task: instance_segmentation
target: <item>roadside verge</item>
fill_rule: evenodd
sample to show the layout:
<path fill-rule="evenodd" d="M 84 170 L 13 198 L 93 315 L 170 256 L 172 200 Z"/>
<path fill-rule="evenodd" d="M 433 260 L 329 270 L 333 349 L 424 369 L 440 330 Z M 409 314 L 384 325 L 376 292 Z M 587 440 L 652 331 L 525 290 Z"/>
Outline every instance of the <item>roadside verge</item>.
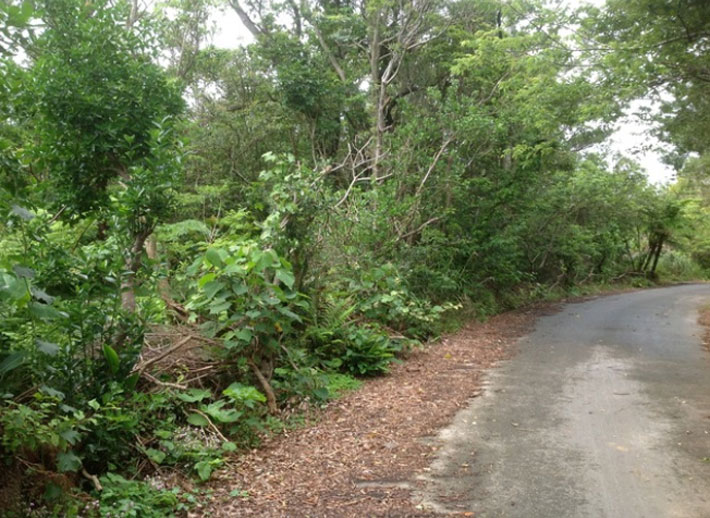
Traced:
<path fill-rule="evenodd" d="M 511 354 L 518 338 L 530 330 L 538 316 L 550 311 L 550 304 L 499 314 L 484 323 L 472 322 L 459 331 L 422 350 L 416 351 L 404 362 L 393 367 L 388 375 L 368 382 L 361 389 L 330 404 L 323 410 L 316 423 L 274 438 L 260 448 L 240 457 L 231 469 L 222 471 L 213 483 L 215 491 L 210 510 L 203 515 L 216 517 L 257 516 L 261 518 L 332 517 L 428 517 L 436 515 L 419 509 L 410 496 L 418 483 L 416 475 L 427 469 L 437 450 L 430 439 L 479 393 L 482 372 Z"/>

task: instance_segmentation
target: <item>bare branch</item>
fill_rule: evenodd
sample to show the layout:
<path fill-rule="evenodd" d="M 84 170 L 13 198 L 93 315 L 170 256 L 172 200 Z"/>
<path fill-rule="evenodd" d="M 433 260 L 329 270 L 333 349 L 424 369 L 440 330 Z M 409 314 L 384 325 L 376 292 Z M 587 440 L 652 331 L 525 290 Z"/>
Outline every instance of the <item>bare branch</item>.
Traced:
<path fill-rule="evenodd" d="M 326 55 L 331 65 L 342 82 L 345 83 L 346 79 L 345 73 L 327 44 L 321 32 L 316 24 L 312 22 L 313 29 L 317 37 L 321 47 L 323 51 Z"/>
<path fill-rule="evenodd" d="M 415 193 L 415 197 L 418 198 L 420 195 L 423 188 L 429 177 L 433 171 L 439 160 L 441 156 L 448 146 L 454 139 L 450 137 L 445 140 L 435 156 L 427 171 L 419 185 Z"/>
<path fill-rule="evenodd" d="M 400 241 L 407 238 L 412 236 L 420 232 L 425 228 L 430 225 L 444 218 L 441 216 L 437 216 L 430 219 L 423 223 L 415 229 L 406 233 L 402 235 L 398 236 L 397 241 Z"/>
<path fill-rule="evenodd" d="M 265 31 L 260 27 L 251 19 L 247 13 L 242 7 L 239 2 L 239 0 L 230 0 L 230 4 L 237 14 L 242 22 L 254 37 L 258 39 L 259 37 L 264 35 Z"/>

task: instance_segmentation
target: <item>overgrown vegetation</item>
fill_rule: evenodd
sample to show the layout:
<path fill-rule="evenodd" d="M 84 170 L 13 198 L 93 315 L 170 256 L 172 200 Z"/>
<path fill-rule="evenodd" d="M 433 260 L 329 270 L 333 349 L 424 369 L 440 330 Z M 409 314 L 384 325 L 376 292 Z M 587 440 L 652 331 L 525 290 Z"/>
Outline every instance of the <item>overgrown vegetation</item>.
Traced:
<path fill-rule="evenodd" d="M 210 493 L 178 488 L 177 475 L 204 482 L 236 452 L 289 425 L 289 418 L 357 387 L 361 378 L 385 374 L 392 362 L 439 335 L 458 314 L 481 317 L 535 300 L 628 280 L 639 283 L 706 277 L 710 262 L 707 179 L 707 49 L 710 17 L 705 3 L 638 0 L 567 12 L 546 9 L 542 1 L 266 2 L 168 0 L 149 10 L 129 0 L 11 0 L 0 5 L 0 388 L 0 511 L 4 517 L 97 516 L 177 517 Z M 653 186 L 633 160 L 593 153 L 631 100 L 652 94 L 660 100 L 659 134 L 675 146 L 671 156 L 680 180 L 670 187 Z M 255 42 L 234 50 L 209 46 L 210 16 L 218 8 L 236 11 Z"/>

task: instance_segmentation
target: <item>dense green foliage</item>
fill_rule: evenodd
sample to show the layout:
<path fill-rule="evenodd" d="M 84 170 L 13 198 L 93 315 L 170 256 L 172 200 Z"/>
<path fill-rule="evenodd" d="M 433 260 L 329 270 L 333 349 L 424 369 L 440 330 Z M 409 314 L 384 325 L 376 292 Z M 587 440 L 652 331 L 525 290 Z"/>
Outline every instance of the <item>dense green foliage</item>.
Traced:
<path fill-rule="evenodd" d="M 284 415 L 306 403 L 318 405 L 359 385 L 358 378 L 385 374 L 391 365 L 462 318 L 481 317 L 538 299 L 629 279 L 634 283 L 704 277 L 710 265 L 708 184 L 707 6 L 702 1 L 633 0 L 567 13 L 545 8 L 543 2 L 453 1 L 250 2 L 205 0 L 170 0 L 147 12 L 127 0 L 13 0 L 0 6 L 0 466 L 12 476 L 0 482 L 1 516 L 176 516 L 204 496 L 165 486 L 174 472 L 207 481 L 228 455 L 290 425 Z M 589 151 L 604 140 L 630 100 L 656 94 L 659 135 L 675 147 L 668 158 L 677 166 L 680 180 L 670 188 L 653 186 L 635 162 Z M 218 7 L 235 10 L 255 39 L 250 46 L 231 50 L 208 46 L 210 14 Z"/>

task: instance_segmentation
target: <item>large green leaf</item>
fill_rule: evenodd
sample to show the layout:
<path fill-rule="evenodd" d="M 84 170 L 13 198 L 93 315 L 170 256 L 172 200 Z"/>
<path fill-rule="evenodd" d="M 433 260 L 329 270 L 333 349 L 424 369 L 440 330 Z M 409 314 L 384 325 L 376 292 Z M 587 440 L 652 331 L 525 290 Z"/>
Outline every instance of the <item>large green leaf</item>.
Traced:
<path fill-rule="evenodd" d="M 289 271 L 282 269 L 278 269 L 276 272 L 276 278 L 280 281 L 284 283 L 289 289 L 292 289 L 295 281 L 294 275 Z"/>
<path fill-rule="evenodd" d="M 23 362 L 26 355 L 26 351 L 20 351 L 16 352 L 13 352 L 7 355 L 0 363 L 0 378 L 6 374 L 19 367 Z"/>
<path fill-rule="evenodd" d="M 221 300 L 223 301 L 217 301 L 214 303 L 209 305 L 209 311 L 212 315 L 221 313 L 221 312 L 225 311 L 231 307 L 231 302 Z"/>
<path fill-rule="evenodd" d="M 224 264 L 220 253 L 217 249 L 213 248 L 209 248 L 205 253 L 205 257 L 210 264 L 216 267 L 222 267 Z"/>
<path fill-rule="evenodd" d="M 201 277 L 198 281 L 198 285 L 201 289 L 202 288 L 208 283 L 214 280 L 216 277 L 215 273 L 209 272 Z"/>
<path fill-rule="evenodd" d="M 60 352 L 60 348 L 57 344 L 42 340 L 38 339 L 36 340 L 37 350 L 50 356 L 55 356 Z"/>
<path fill-rule="evenodd" d="M 13 266 L 13 270 L 19 278 L 30 279 L 34 278 L 36 273 L 34 269 L 32 268 L 20 265 Z"/>
<path fill-rule="evenodd" d="M 63 453 L 58 453 L 57 458 L 57 468 L 59 472 L 75 472 L 79 470 L 82 464 L 81 460 L 77 455 L 70 451 Z"/>
<path fill-rule="evenodd" d="M 183 401 L 192 403 L 193 402 L 199 402 L 207 398 L 211 397 L 211 391 L 207 389 L 190 388 L 187 391 L 178 393 L 177 397 Z"/>
<path fill-rule="evenodd" d="M 104 356 L 108 364 L 110 370 L 112 374 L 117 373 L 120 365 L 119 357 L 115 350 L 108 344 L 104 344 L 103 349 Z"/>
<path fill-rule="evenodd" d="M 202 411 L 204 412 L 217 421 L 221 423 L 232 423 L 237 421 L 241 417 L 242 413 L 234 409 L 223 409 L 227 401 L 220 400 L 201 407 Z"/>
<path fill-rule="evenodd" d="M 39 301 L 49 305 L 53 303 L 55 299 L 44 291 L 35 287 L 31 287 L 31 293 L 34 298 Z"/>
<path fill-rule="evenodd" d="M 36 302 L 32 302 L 29 306 L 31 314 L 43 321 L 52 321 L 66 316 L 65 314 L 59 311 L 55 308 L 49 305 L 44 304 Z"/>
<path fill-rule="evenodd" d="M 240 339 L 239 340 L 243 342 L 248 343 L 253 339 L 253 335 L 252 331 L 246 328 L 243 328 L 241 329 L 235 333 L 235 336 Z"/>
<path fill-rule="evenodd" d="M 287 308 L 285 307 L 278 307 L 278 312 L 292 320 L 298 322 L 302 322 L 302 321 L 301 317 Z"/>
<path fill-rule="evenodd" d="M 15 303 L 23 301 L 26 302 L 30 299 L 30 293 L 28 289 L 28 283 L 22 279 L 10 274 L 0 274 L 0 299 L 10 300 Z"/>
<path fill-rule="evenodd" d="M 59 434 L 67 443 L 71 445 L 75 445 L 79 441 L 81 437 L 77 431 L 72 429 L 68 429 L 61 432 Z"/>
<path fill-rule="evenodd" d="M 220 281 L 213 280 L 208 282 L 202 287 L 205 297 L 210 300 L 225 287 L 224 283 Z"/>
<path fill-rule="evenodd" d="M 206 481 L 210 478 L 213 468 L 209 461 L 201 461 L 195 464 L 195 470 L 197 471 L 198 475 L 202 481 Z"/>
<path fill-rule="evenodd" d="M 193 426 L 202 427 L 206 427 L 209 425 L 209 421 L 202 415 L 194 412 L 189 414 L 187 418 L 187 422 Z"/>
<path fill-rule="evenodd" d="M 223 390 L 223 394 L 229 397 L 235 401 L 242 404 L 248 402 L 265 402 L 266 398 L 262 393 L 252 386 L 243 385 L 237 382 L 233 382 L 230 386 Z"/>
<path fill-rule="evenodd" d="M 154 463 L 159 465 L 164 461 L 166 457 L 166 453 L 152 448 L 147 448 L 145 452 L 149 459 L 153 461 Z"/>

